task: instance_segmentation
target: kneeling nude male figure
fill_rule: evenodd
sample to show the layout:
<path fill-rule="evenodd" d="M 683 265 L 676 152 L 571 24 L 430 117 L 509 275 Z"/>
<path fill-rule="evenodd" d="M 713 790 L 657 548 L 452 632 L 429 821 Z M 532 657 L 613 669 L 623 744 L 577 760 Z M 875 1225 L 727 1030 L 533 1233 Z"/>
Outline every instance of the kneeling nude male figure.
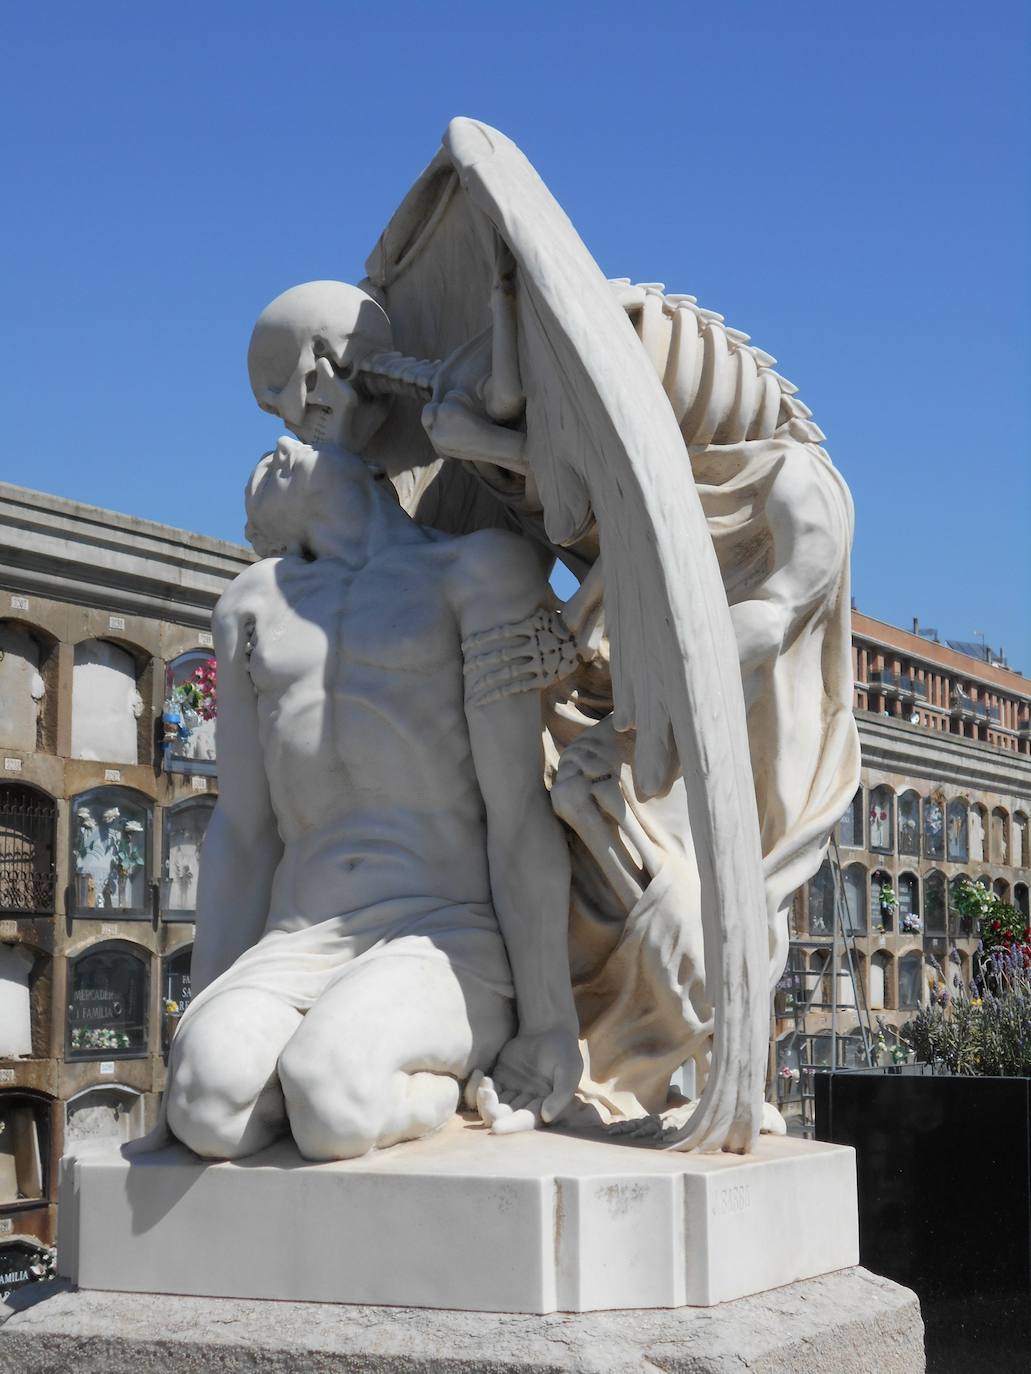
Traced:
<path fill-rule="evenodd" d="M 167 1124 L 178 1139 L 206 1158 L 237 1158 L 259 1150 L 289 1130 L 303 1155 L 316 1161 L 344 1158 L 434 1131 L 454 1113 L 469 1075 L 492 1069 L 502 1104 L 496 1124 L 554 1117 L 571 1099 L 582 1069 L 566 950 L 569 874 L 566 844 L 543 785 L 539 699 L 533 691 L 468 705 L 463 687 L 463 639 L 531 615 L 547 593 L 542 567 L 521 538 L 495 531 L 450 538 L 415 524 L 353 450 L 369 435 L 368 408 L 314 407 L 284 389 L 276 412 L 316 449 L 287 438 L 257 466 L 248 491 L 249 533 L 262 559 L 237 578 L 218 604 L 214 623 L 219 672 L 219 801 L 204 845 L 194 966 L 195 998 L 172 1044 Z M 269 368 L 297 342 L 296 301 L 265 333 Z M 358 314 L 378 307 L 356 291 Z"/>

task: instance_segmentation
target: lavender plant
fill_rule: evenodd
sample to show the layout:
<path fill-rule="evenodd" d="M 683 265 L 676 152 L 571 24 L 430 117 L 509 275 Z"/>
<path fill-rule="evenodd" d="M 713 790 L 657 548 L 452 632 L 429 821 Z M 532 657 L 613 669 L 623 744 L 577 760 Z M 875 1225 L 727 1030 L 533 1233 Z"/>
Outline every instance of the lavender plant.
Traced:
<path fill-rule="evenodd" d="M 951 994 L 944 983 L 931 992 L 929 1005 L 921 1009 L 900 1031 L 900 1038 L 913 1050 L 917 1059 L 950 1073 L 968 1076 L 1031 1076 L 1031 946 L 1024 944 L 986 950 L 980 948 L 975 977 L 967 987 L 956 974 Z"/>

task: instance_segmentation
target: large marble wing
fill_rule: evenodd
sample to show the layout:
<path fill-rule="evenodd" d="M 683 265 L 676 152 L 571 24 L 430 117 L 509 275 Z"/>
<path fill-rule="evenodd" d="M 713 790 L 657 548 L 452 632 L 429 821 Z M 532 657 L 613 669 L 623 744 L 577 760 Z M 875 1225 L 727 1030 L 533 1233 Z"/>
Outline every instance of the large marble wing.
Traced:
<path fill-rule="evenodd" d="M 661 795 L 683 773 L 701 885 L 706 981 L 715 1016 L 711 1066 L 701 1103 L 671 1144 L 678 1148 L 749 1150 L 759 1131 L 767 1054 L 769 965 L 763 871 L 739 661 L 723 581 L 673 411 L 645 351 L 599 268 L 531 165 L 509 139 L 481 123 L 458 118 L 447 129 L 443 148 L 394 217 L 367 265 L 368 282 L 390 314 L 398 348 L 417 357 L 444 357 L 489 328 L 493 265 L 499 236 L 517 262 L 518 363 L 526 399 L 526 456 L 550 544 L 582 549 L 596 538 L 603 568 L 616 728 L 634 731 L 634 781 L 641 797 Z M 410 509 L 447 529 L 513 522 L 512 510 L 465 466 L 435 462 L 413 406 L 395 408 L 379 454 Z"/>

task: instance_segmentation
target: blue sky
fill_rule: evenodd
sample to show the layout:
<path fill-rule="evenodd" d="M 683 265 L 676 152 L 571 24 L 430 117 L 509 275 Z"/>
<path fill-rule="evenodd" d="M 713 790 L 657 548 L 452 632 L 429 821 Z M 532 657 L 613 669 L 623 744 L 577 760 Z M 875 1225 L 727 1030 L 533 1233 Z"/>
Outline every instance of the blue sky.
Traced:
<path fill-rule="evenodd" d="M 507 132 L 532 159 L 605 271 L 693 293 L 777 357 L 828 436 L 827 448 L 851 485 L 858 513 L 853 587 L 860 610 L 906 626 L 914 615 L 953 639 L 983 634 L 1031 674 L 1029 235 L 1028 61 L 1031 8 L 1022 0 L 841 4 L 681 3 L 347 3 L 69 4 L 6 6 L 0 109 L 5 138 L 0 246 L 0 377 L 6 433 L 4 479 L 227 538 L 241 539 L 243 479 L 276 432 L 252 402 L 244 370 L 247 339 L 257 311 L 285 286 L 320 276 L 356 280 L 381 229 L 456 113 L 482 118 Z"/>

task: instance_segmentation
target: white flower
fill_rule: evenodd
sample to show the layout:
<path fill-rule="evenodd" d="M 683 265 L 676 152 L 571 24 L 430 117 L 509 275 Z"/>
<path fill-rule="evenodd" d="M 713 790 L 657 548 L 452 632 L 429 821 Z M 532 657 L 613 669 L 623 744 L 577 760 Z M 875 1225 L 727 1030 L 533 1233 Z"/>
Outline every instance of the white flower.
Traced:
<path fill-rule="evenodd" d="M 121 816 L 118 807 L 112 807 L 105 811 L 102 816 L 103 824 L 110 825 Z"/>
<path fill-rule="evenodd" d="M 76 813 L 77 819 L 81 828 L 93 828 L 96 823 L 94 818 L 90 811 L 86 808 L 79 808 Z"/>
<path fill-rule="evenodd" d="M 140 822 L 132 820 L 128 820 L 125 824 L 124 828 L 127 833 L 142 833 L 144 828 Z"/>

